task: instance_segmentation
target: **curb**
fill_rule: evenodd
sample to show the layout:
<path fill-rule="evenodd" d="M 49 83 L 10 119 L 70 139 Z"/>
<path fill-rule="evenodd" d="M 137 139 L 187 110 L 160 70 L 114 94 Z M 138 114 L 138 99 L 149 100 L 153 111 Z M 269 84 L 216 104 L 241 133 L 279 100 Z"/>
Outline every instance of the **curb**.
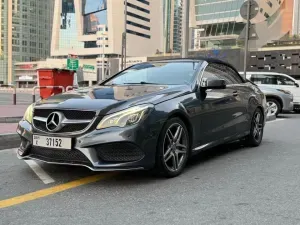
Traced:
<path fill-rule="evenodd" d="M 20 122 L 20 119 L 21 121 L 23 117 L 0 117 L 0 123 L 16 123 Z"/>
<path fill-rule="evenodd" d="M 16 133 L 9 133 L 7 134 L 0 134 L 0 150 L 3 150 L 13 148 L 19 147 L 20 143 L 20 136 Z"/>
<path fill-rule="evenodd" d="M 267 121 L 271 121 L 276 120 L 276 116 L 275 115 L 267 117 L 266 121 L 269 122 Z"/>

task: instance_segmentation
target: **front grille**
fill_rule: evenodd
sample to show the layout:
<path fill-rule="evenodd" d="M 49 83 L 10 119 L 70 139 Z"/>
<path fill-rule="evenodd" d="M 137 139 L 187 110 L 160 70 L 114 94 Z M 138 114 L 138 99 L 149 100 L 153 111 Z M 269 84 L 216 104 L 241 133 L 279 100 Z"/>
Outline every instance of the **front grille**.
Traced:
<path fill-rule="evenodd" d="M 104 161 L 109 162 L 129 162 L 141 160 L 144 156 L 144 154 L 136 145 L 129 143 L 110 143 L 112 144 L 107 144 L 99 145 L 95 148 L 97 153 L 98 158 L 99 158 Z"/>
<path fill-rule="evenodd" d="M 90 165 L 91 165 L 90 161 L 88 160 L 84 154 L 79 151 L 75 149 L 71 150 L 64 150 L 48 148 L 38 147 L 33 146 L 29 152 L 29 156 L 38 159 L 46 161 L 61 163 L 79 164 Z"/>
<path fill-rule="evenodd" d="M 95 111 L 85 111 L 71 110 L 41 109 L 35 109 L 34 112 L 34 116 L 39 117 L 47 118 L 52 112 L 59 112 L 63 113 L 65 118 L 71 120 L 91 120 L 95 117 L 96 113 Z M 75 123 L 71 124 L 67 124 L 60 130 L 54 133 L 61 133 L 78 132 L 83 130 L 87 128 L 89 124 L 87 123 Z M 40 130 L 45 132 L 49 132 L 46 126 L 46 123 L 42 121 L 36 120 L 34 119 L 33 123 L 36 128 Z"/>
<path fill-rule="evenodd" d="M 65 125 L 62 129 L 54 133 L 62 133 L 75 132 L 80 131 L 85 129 L 89 124 L 85 123 L 83 124 L 69 124 Z M 46 126 L 46 123 L 41 121 L 35 120 L 34 119 L 34 124 L 37 129 L 47 132 L 49 132 Z"/>
<path fill-rule="evenodd" d="M 46 118 L 53 112 L 59 112 L 63 113 L 66 118 L 72 120 L 80 119 L 81 120 L 91 120 L 95 117 L 96 113 L 95 111 L 88 111 L 70 110 L 65 110 L 47 109 L 34 109 L 34 116 L 42 117 Z"/>

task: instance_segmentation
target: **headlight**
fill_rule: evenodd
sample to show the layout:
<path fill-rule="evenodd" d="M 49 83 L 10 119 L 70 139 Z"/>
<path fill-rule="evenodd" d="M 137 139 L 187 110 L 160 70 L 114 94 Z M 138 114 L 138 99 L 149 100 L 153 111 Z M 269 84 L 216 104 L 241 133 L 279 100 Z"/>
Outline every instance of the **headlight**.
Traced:
<path fill-rule="evenodd" d="M 33 104 L 31 104 L 26 110 L 24 115 L 23 118 L 25 120 L 29 122 L 30 123 L 32 123 L 33 117 Z"/>
<path fill-rule="evenodd" d="M 141 106 L 136 106 L 116 113 L 109 115 L 105 116 L 99 124 L 98 123 L 97 129 L 102 129 L 110 127 L 123 127 L 133 125 L 138 123 L 144 118 L 145 118 L 153 107 L 152 105 L 139 105 Z"/>
<path fill-rule="evenodd" d="M 291 92 L 287 90 L 277 89 L 277 90 L 286 94 L 292 95 L 292 93 Z"/>

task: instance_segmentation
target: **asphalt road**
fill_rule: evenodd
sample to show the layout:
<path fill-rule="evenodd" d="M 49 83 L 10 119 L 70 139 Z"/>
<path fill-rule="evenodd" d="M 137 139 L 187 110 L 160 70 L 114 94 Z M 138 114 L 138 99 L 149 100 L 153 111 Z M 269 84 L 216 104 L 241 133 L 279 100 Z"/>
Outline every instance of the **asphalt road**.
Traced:
<path fill-rule="evenodd" d="M 16 98 L 16 103 L 19 105 L 28 105 L 32 103 L 32 94 L 28 93 L 17 93 Z M 2 92 L 0 90 L 0 105 L 9 105 L 13 104 L 13 97 L 12 93 Z M 36 100 L 40 99 L 39 98 L 38 94 L 37 96 L 36 94 Z"/>
<path fill-rule="evenodd" d="M 300 152 L 299 147 L 300 115 L 286 115 L 285 117 L 267 124 L 262 145 L 256 148 L 245 148 L 236 144 L 221 147 L 202 153 L 192 160 L 183 174 L 176 178 L 170 179 L 156 178 L 144 172 L 134 172 L 121 173 L 100 181 L 83 185 L 40 198 L 34 191 L 42 190 L 95 174 L 83 168 L 39 164 L 55 181 L 49 184 L 44 184 L 26 163 L 17 159 L 13 150 L 0 151 L 0 207 L 1 200 L 16 201 L 13 197 L 31 193 L 36 199 L 9 207 L 0 209 L 0 224 L 7 225 L 15 224 L 30 225 L 36 224 L 43 225 L 63 224 L 68 225 L 97 224 L 106 225 L 148 225 L 152 224 L 167 225 L 233 224 L 242 225 L 264 224 L 277 225 L 300 224 L 300 212 L 299 208 L 300 198 L 299 186 L 300 182 Z"/>

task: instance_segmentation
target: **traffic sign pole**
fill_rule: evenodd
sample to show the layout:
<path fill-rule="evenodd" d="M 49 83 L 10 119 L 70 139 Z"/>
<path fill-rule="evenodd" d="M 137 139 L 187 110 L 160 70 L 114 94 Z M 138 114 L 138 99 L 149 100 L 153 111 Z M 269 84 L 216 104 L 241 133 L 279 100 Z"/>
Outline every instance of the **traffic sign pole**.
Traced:
<path fill-rule="evenodd" d="M 247 11 L 246 28 L 245 42 L 244 59 L 244 79 L 246 79 L 247 65 L 248 52 L 249 44 L 249 32 L 250 16 L 250 0 L 248 0 L 247 3 L 248 3 L 247 6 Z"/>

